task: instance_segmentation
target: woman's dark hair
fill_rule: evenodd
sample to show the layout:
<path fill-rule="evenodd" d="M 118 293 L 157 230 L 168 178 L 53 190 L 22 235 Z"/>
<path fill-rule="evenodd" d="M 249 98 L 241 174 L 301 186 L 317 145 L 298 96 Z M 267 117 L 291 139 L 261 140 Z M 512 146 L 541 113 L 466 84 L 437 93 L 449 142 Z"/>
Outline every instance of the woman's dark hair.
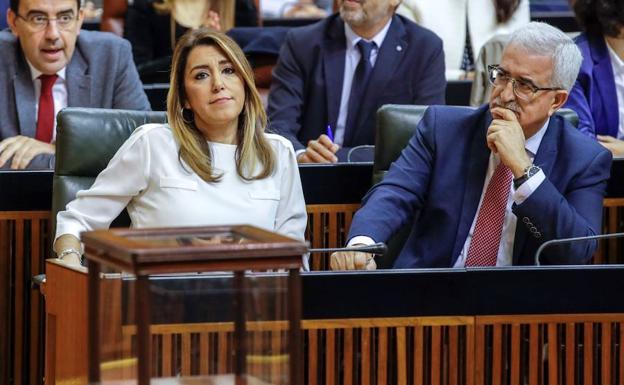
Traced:
<path fill-rule="evenodd" d="M 624 8 L 620 0 L 574 0 L 573 7 L 579 25 L 586 31 L 592 33 L 596 33 L 608 36 L 615 37 L 619 36 L 621 28 L 624 26 Z"/>
<path fill-rule="evenodd" d="M 520 0 L 493 0 L 494 6 L 495 8 L 497 21 L 499 24 L 507 22 L 512 16 L 517 9 L 520 3 Z"/>
<path fill-rule="evenodd" d="M 18 13 L 20 0 L 10 0 L 10 9 L 16 14 Z M 77 0 L 77 9 L 80 10 L 81 6 L 81 0 Z"/>

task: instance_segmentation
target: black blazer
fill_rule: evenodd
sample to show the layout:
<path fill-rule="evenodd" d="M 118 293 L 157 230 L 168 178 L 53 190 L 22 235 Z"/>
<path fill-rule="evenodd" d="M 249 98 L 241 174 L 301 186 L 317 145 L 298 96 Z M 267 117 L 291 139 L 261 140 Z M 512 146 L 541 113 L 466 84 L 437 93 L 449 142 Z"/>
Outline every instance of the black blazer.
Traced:
<path fill-rule="evenodd" d="M 326 131 L 327 125 L 336 126 L 339 111 L 344 73 L 346 43 L 344 23 L 337 13 L 313 25 L 294 29 L 289 33 L 280 52 L 279 60 L 274 70 L 268 109 L 271 130 L 287 137 L 297 150 L 305 148 L 307 141 L 317 138 Z M 422 105 L 445 104 L 445 68 L 442 41 L 433 33 L 400 16 L 395 15 L 384 41 L 380 47 L 368 90 L 362 101 L 361 113 L 358 119 L 356 132 L 338 153 L 339 159 L 344 160 L 349 147 L 365 144 L 374 144 L 375 113 L 382 104 L 417 104 Z"/>

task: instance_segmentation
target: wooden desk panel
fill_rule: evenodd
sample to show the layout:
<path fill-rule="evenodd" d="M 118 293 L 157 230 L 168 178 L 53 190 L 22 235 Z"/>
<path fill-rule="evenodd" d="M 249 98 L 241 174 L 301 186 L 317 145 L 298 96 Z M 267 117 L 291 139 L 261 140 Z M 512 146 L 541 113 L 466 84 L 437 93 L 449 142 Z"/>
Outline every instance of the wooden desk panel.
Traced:
<path fill-rule="evenodd" d="M 49 213 L 51 197 L 52 172 L 0 172 L 0 185 L 12 187 L 8 189 L 0 189 L 0 280 L 0 384 L 40 384 L 43 376 L 43 337 L 42 301 L 39 294 L 30 290 L 30 276 L 44 272 L 42 261 L 49 256 Z M 311 247 L 343 246 L 353 213 L 357 210 L 361 196 L 369 180 L 371 165 L 358 165 L 353 168 L 329 166 L 321 170 L 313 167 L 301 167 L 302 180 L 308 203 L 309 224 L 305 237 L 311 241 Z M 603 226 L 604 232 L 624 231 L 624 203 L 621 177 L 624 173 L 624 160 L 614 162 L 604 206 Z M 624 263 L 624 240 L 602 241 L 593 263 Z M 322 270 L 328 267 L 327 255 L 312 256 L 311 265 L 313 269 Z M 335 186 L 350 186 L 347 190 Z"/>
<path fill-rule="evenodd" d="M 354 384 L 475 384 L 583 384 L 621 382 L 624 378 L 621 364 L 624 356 L 624 314 L 597 314 L 487 315 L 325 319 L 309 319 L 301 321 L 305 348 L 304 366 L 307 385 Z M 48 301 L 47 383 L 82 384 L 86 376 L 86 360 L 84 356 L 86 332 L 86 273 L 70 270 L 53 263 L 48 265 L 48 281 L 43 288 Z M 157 324 L 151 326 L 151 336 L 154 349 L 152 372 L 154 377 L 222 375 L 233 372 L 233 363 L 230 356 L 234 326 L 231 322 Z M 132 375 L 136 354 L 133 350 L 136 330 L 135 326 L 123 326 L 121 338 L 125 347 L 121 356 L 105 364 L 105 369 L 119 380 Z M 287 326 L 286 322 L 250 322 L 248 329 L 254 343 L 280 344 Z M 280 371 L 286 363 L 273 357 L 254 357 L 251 374 L 269 373 L 271 383 L 280 384 Z M 122 285 L 108 285 L 109 296 L 117 298 Z M 113 319 L 104 322 L 119 322 L 118 315 L 112 314 Z"/>

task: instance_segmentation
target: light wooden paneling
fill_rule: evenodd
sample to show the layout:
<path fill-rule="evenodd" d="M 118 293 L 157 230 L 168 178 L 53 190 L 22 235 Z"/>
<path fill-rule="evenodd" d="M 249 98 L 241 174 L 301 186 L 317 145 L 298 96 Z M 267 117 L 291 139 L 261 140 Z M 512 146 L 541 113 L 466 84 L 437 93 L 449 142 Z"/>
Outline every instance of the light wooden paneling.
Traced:
<path fill-rule="evenodd" d="M 307 205 L 308 223 L 305 239 L 309 241 L 311 248 L 322 248 L 341 247 L 346 244 L 348 233 L 352 218 L 355 213 L 360 206 L 359 204 L 336 204 L 332 205 Z M 312 270 L 329 270 L 329 257 L 330 253 L 316 253 L 311 255 L 310 266 Z"/>

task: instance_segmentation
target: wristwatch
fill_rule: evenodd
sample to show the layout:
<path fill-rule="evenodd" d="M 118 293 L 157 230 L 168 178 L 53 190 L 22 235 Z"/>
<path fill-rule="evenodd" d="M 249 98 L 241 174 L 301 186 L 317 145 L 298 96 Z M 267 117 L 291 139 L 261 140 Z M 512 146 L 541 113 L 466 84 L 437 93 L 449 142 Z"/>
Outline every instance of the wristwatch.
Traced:
<path fill-rule="evenodd" d="M 530 178 L 539 172 L 542 169 L 538 166 L 534 165 L 530 165 L 524 169 L 524 171 L 523 175 L 517 178 L 513 179 L 514 190 L 515 189 L 517 189 L 525 182 Z"/>

